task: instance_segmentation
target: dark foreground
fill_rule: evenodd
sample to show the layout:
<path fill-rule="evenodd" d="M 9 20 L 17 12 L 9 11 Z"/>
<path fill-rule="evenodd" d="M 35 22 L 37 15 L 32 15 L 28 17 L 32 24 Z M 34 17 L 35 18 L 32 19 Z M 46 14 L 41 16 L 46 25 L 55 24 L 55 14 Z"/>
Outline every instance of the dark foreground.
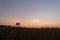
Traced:
<path fill-rule="evenodd" d="M 24 28 L 12 27 L 8 26 L 10 27 L 1 27 L 0 25 L 0 40 L 60 40 L 60 28 L 39 28 L 41 29 L 34 28 L 36 29 L 30 28 Z"/>

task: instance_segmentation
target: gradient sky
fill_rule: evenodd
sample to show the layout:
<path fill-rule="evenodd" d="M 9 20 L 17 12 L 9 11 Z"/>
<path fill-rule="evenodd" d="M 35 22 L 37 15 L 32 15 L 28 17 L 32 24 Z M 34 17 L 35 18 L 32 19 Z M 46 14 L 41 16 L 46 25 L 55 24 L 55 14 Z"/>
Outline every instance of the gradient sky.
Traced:
<path fill-rule="evenodd" d="M 0 0 L 0 24 L 4 24 L 9 25 L 7 24 L 12 25 L 14 25 L 18 20 L 20 22 L 22 26 L 36 26 L 49 25 L 55 25 L 53 26 L 58 25 L 60 25 L 60 0 Z"/>

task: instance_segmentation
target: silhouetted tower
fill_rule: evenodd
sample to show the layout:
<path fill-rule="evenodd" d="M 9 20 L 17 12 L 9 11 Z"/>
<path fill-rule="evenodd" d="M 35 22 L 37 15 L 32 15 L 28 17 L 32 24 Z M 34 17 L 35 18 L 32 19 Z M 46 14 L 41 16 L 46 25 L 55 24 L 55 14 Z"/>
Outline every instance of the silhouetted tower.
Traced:
<path fill-rule="evenodd" d="M 16 23 L 16 27 L 20 27 L 20 23 Z"/>

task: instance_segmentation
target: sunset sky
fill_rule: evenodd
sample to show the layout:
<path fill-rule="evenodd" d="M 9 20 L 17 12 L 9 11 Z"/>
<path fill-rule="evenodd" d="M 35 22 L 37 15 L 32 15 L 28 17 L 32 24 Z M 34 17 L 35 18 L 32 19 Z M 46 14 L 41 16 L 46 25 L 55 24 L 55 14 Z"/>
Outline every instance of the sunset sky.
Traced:
<path fill-rule="evenodd" d="M 60 25 L 60 0 L 0 0 L 0 25 L 4 24 L 5 25 L 15 25 L 16 22 L 20 22 L 21 24 L 21 26 L 36 27 L 43 26 L 50 26 L 51 25 L 55 26 Z"/>

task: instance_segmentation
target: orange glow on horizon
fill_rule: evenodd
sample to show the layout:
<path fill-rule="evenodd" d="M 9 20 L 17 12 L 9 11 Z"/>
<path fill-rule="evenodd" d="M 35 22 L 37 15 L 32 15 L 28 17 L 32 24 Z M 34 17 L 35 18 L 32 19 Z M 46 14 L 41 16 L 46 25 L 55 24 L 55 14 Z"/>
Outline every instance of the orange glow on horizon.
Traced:
<path fill-rule="evenodd" d="M 8 25 L 15 25 L 17 23 L 15 22 L 20 22 L 22 24 L 19 26 L 26 27 L 34 27 L 32 28 L 36 27 L 47 26 L 58 26 L 56 25 L 60 26 L 60 24 L 59 24 L 52 22 L 42 21 L 38 19 L 31 19 L 33 20 L 26 21 L 24 22 L 20 20 L 5 20 L 5 23 Z"/>

